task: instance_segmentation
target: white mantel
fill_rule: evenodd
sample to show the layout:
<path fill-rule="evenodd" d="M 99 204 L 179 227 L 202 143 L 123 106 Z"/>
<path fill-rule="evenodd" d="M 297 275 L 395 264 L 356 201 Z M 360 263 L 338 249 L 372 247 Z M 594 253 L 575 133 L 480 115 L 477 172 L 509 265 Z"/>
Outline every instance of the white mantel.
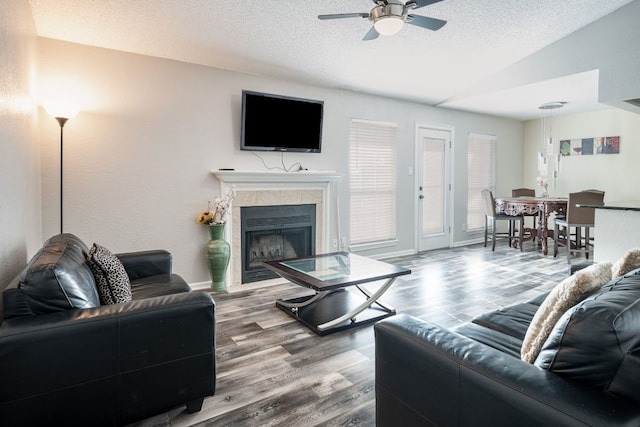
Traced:
<path fill-rule="evenodd" d="M 246 171 L 224 170 L 215 170 L 211 172 L 218 178 L 221 183 L 225 183 L 230 185 L 247 184 L 253 185 L 263 183 L 283 183 L 288 184 L 295 183 L 299 184 L 306 183 L 329 183 L 339 180 L 342 175 L 332 171 L 312 171 L 306 170 L 294 172 L 272 171 Z"/>
<path fill-rule="evenodd" d="M 240 245 L 240 206 L 263 206 L 283 204 L 303 204 L 312 203 L 317 205 L 316 222 L 316 254 L 330 251 L 331 233 L 331 224 L 339 218 L 336 186 L 342 175 L 333 171 L 302 171 L 294 172 L 272 171 L 246 171 L 214 170 L 212 172 L 220 182 L 222 195 L 228 192 L 231 187 L 235 187 L 236 197 L 232 202 L 229 219 L 225 228 L 225 239 L 231 243 L 231 261 L 227 273 L 228 290 L 234 291 L 270 285 L 274 280 L 245 284 L 241 284 L 241 259 L 239 255 Z"/>

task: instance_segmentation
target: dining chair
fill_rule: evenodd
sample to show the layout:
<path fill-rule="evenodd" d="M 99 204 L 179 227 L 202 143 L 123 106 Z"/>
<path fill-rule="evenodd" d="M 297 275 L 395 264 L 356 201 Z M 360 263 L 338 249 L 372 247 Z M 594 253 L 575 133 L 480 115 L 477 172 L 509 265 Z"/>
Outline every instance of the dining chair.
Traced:
<path fill-rule="evenodd" d="M 531 197 L 535 197 L 535 189 L 523 188 L 512 189 L 512 197 L 518 197 L 522 196 Z"/>
<path fill-rule="evenodd" d="M 595 189 L 588 189 L 586 190 L 581 190 L 584 192 L 591 192 L 601 194 L 604 198 L 605 192 L 606 191 Z"/>
<path fill-rule="evenodd" d="M 582 192 L 592 192 L 598 194 L 602 194 L 602 196 L 604 199 L 605 191 L 596 189 L 585 189 L 587 190 L 582 190 Z M 565 214 L 556 215 L 556 217 L 555 218 L 559 220 L 565 220 L 566 218 L 566 211 Z M 591 236 L 590 239 L 593 240 L 593 236 Z M 572 235 L 575 236 L 575 235 L 576 234 Z"/>
<path fill-rule="evenodd" d="M 590 229 L 595 228 L 595 208 L 582 207 L 579 205 L 590 204 L 603 204 L 604 196 L 604 192 L 598 191 L 588 190 L 569 194 L 566 215 L 562 218 L 555 217 L 554 234 L 554 257 L 558 256 L 558 250 L 561 245 L 567 247 L 567 262 L 571 265 L 571 253 L 584 253 L 586 258 L 588 259 L 593 250 L 594 243 L 593 238 L 590 234 Z M 575 228 L 575 233 L 571 234 L 571 228 Z"/>
<path fill-rule="evenodd" d="M 525 188 L 519 188 L 515 189 L 512 189 L 512 197 L 535 197 L 535 189 Z M 538 213 L 534 214 L 523 214 L 524 217 L 528 217 L 532 218 L 532 224 L 531 228 L 536 230 L 537 226 L 537 221 Z M 534 234 L 532 241 L 535 242 L 535 236 Z M 527 225 L 523 222 L 523 226 Z"/>
<path fill-rule="evenodd" d="M 512 240 L 517 239 L 520 249 L 520 251 L 523 251 L 522 245 L 523 233 L 523 224 L 524 218 L 522 215 L 514 216 L 496 212 L 496 206 L 494 197 L 491 191 L 487 189 L 481 191 L 483 203 L 483 207 L 485 216 L 484 241 L 484 247 L 487 246 L 489 231 L 489 223 L 491 223 L 492 251 L 495 251 L 496 241 L 497 237 L 504 237 L 508 238 L 510 247 L 512 243 Z M 508 232 L 497 232 L 496 227 L 498 221 L 508 221 Z M 519 238 L 514 237 L 514 231 L 512 226 L 517 222 L 519 225 Z"/>

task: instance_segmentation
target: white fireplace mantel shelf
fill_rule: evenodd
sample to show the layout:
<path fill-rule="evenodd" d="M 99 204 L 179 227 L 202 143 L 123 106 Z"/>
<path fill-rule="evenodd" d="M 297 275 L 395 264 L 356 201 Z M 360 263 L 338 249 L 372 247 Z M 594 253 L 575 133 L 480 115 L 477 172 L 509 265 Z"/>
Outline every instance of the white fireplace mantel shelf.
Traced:
<path fill-rule="evenodd" d="M 213 170 L 212 172 L 220 181 L 228 184 L 243 183 L 300 183 L 323 182 L 330 182 L 339 180 L 343 174 L 332 171 L 321 171 L 307 170 L 294 172 L 274 171 L 247 171 Z"/>

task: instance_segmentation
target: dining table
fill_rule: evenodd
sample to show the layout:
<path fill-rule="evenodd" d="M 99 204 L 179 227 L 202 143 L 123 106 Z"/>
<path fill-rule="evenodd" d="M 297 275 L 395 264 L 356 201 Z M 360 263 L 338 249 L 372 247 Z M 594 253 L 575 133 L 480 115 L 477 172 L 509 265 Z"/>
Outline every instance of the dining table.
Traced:
<path fill-rule="evenodd" d="M 547 239 L 553 237 L 553 230 L 548 227 L 549 216 L 553 213 L 557 215 L 566 215 L 568 197 L 542 197 L 520 196 L 518 197 L 499 197 L 495 199 L 496 208 L 496 212 L 512 216 L 529 215 L 537 215 L 538 220 L 536 228 L 525 228 L 523 241 L 530 240 L 537 236 L 544 255 L 548 255 L 548 248 Z"/>

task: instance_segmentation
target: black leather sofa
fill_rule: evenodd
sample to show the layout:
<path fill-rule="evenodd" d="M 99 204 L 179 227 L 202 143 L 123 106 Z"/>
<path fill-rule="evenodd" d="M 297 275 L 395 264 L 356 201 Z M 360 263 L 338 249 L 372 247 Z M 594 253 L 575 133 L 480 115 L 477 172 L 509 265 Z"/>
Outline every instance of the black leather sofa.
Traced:
<path fill-rule="evenodd" d="M 567 311 L 557 323 L 534 365 L 520 360 L 520 348 L 528 326 L 546 295 L 479 316 L 470 322 L 452 330 L 406 315 L 398 315 L 375 324 L 376 426 L 640 426 L 640 269 L 620 278 L 612 280 L 594 294 Z"/>
<path fill-rule="evenodd" d="M 86 261 L 88 248 L 77 236 L 62 233 L 48 240 L 19 276 L 0 290 L 2 312 L 0 330 L 0 426 L 73 426 L 124 425 L 184 405 L 189 413 L 200 410 L 205 396 L 213 395 L 215 390 L 215 304 L 209 293 L 193 292 L 181 277 L 171 272 L 172 258 L 168 251 L 158 250 L 118 254 L 131 281 L 132 302 L 99 306 L 91 289 L 96 285 Z"/>

